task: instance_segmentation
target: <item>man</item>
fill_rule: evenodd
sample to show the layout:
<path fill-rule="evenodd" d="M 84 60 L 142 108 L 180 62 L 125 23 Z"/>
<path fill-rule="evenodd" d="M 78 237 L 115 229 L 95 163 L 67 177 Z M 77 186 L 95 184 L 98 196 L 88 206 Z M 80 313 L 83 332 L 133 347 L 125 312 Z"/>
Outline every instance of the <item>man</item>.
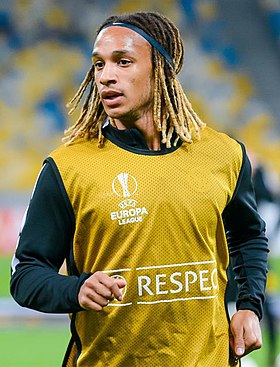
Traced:
<path fill-rule="evenodd" d="M 71 104 L 76 108 L 88 86 L 88 91 L 79 120 L 66 133 L 65 144 L 52 152 L 42 168 L 27 213 L 12 266 L 11 293 L 19 304 L 44 312 L 70 313 L 72 337 L 63 363 L 64 366 L 185 366 L 222 367 L 239 364 L 239 358 L 253 350 L 261 347 L 261 333 L 259 323 L 262 313 L 267 267 L 267 241 L 264 235 L 265 225 L 257 213 L 251 181 L 250 164 L 243 146 L 234 140 L 205 126 L 194 112 L 176 76 L 183 66 L 183 45 L 177 27 L 161 14 L 147 12 L 112 16 L 100 26 L 94 46 L 92 66 Z M 230 254 L 233 260 L 239 289 L 237 312 L 229 323 L 224 301 L 227 282 L 226 271 Z M 68 276 L 57 274 L 65 258 L 67 262 Z"/>

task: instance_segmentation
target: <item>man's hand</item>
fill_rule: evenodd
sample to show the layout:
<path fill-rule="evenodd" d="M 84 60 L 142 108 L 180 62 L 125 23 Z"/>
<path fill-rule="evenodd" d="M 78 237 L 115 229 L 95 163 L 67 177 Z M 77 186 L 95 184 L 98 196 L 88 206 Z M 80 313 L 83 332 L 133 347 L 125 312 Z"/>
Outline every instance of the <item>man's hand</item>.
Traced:
<path fill-rule="evenodd" d="M 262 337 L 260 325 L 259 320 L 257 316 L 253 311 L 249 310 L 240 310 L 233 315 L 230 324 L 230 345 L 234 354 L 238 359 L 254 350 L 262 347 Z"/>
<path fill-rule="evenodd" d="M 78 296 L 78 300 L 81 307 L 88 310 L 101 311 L 103 307 L 107 306 L 109 302 L 115 299 L 121 301 L 123 297 L 121 289 L 125 287 L 126 283 L 124 279 L 115 277 L 110 277 L 106 274 L 102 272 L 98 271 L 88 278 L 81 287 Z"/>

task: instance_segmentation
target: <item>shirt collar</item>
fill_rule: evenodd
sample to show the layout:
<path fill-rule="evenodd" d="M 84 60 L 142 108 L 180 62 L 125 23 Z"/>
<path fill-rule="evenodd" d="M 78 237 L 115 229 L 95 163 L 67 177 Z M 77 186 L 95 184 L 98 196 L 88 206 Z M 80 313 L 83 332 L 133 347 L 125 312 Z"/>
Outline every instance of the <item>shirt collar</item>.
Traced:
<path fill-rule="evenodd" d="M 134 128 L 127 129 L 123 130 L 119 130 L 111 125 L 108 119 L 104 123 L 102 130 L 105 137 L 112 142 L 121 144 L 122 146 L 126 146 L 130 148 L 134 148 L 143 150 L 150 151 L 150 150 L 142 133 L 138 129 Z M 161 151 L 162 153 L 170 151 L 170 149 L 166 148 L 166 144 L 161 144 Z M 179 141 L 177 145 L 180 146 L 181 142 Z M 175 137 L 174 135 L 172 141 L 174 141 Z"/>

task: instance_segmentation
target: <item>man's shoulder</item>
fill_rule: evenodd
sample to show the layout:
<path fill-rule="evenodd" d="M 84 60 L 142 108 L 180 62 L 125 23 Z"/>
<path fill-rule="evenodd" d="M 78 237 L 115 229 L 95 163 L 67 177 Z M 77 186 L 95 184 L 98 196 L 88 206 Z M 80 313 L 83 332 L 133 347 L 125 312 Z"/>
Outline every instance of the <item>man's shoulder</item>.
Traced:
<path fill-rule="evenodd" d="M 80 138 L 67 145 L 61 145 L 50 153 L 48 159 L 51 159 L 61 174 L 67 173 L 67 175 L 78 174 L 81 172 L 91 172 L 91 170 L 100 171 L 104 170 L 104 162 L 110 161 L 116 157 L 116 153 L 119 157 L 119 152 L 118 147 L 108 141 L 101 147 L 98 146 L 98 139 L 96 138 L 90 139 L 84 138 Z"/>
<path fill-rule="evenodd" d="M 201 142 L 202 142 L 207 145 L 213 149 L 217 149 L 221 152 L 226 151 L 224 152 L 235 153 L 240 154 L 242 151 L 241 145 L 239 141 L 224 132 L 221 132 L 207 126 L 202 132 L 201 135 Z"/>
<path fill-rule="evenodd" d="M 243 151 L 242 144 L 232 137 L 225 133 L 213 129 L 207 126 L 201 133 L 201 139 L 199 140 L 199 144 L 197 144 L 197 149 L 199 153 L 202 157 L 210 157 L 216 162 L 223 165 L 233 164 L 241 167 L 244 152 Z"/>
<path fill-rule="evenodd" d="M 222 144 L 231 144 L 236 145 L 234 144 L 239 144 L 235 138 L 224 132 L 222 132 L 218 130 L 208 126 L 206 126 L 206 128 L 202 130 L 202 134 L 201 135 L 207 139 L 212 140 L 217 143 L 218 142 L 220 142 Z"/>
<path fill-rule="evenodd" d="M 96 151 L 100 149 L 98 146 L 97 139 L 92 139 L 90 140 L 86 138 L 80 138 L 68 144 L 62 144 L 53 150 L 49 155 L 51 158 L 55 159 L 59 159 L 65 157 L 78 156 L 82 156 L 88 153 L 92 154 Z"/>
<path fill-rule="evenodd" d="M 98 148 L 98 143 L 97 139 L 93 139 L 79 138 L 69 144 L 62 144 L 55 149 L 49 154 L 48 159 L 52 159 L 58 169 L 60 173 L 65 172 L 78 172 L 86 166 L 91 162 L 96 161 L 96 157 L 100 157 L 102 149 Z"/>

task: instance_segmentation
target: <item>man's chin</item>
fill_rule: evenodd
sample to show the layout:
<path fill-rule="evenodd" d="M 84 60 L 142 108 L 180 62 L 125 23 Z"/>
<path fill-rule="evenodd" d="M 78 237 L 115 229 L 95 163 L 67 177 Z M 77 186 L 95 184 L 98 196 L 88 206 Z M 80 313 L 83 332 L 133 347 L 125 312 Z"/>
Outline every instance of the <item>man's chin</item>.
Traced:
<path fill-rule="evenodd" d="M 105 111 L 108 117 L 112 119 L 121 119 L 124 114 L 119 111 L 112 109 L 105 109 Z"/>
<path fill-rule="evenodd" d="M 129 113 L 121 113 L 117 112 L 109 111 L 109 113 L 107 113 L 108 117 L 114 120 L 118 120 L 123 123 L 126 124 L 132 123 L 132 122 L 137 120 L 137 116 L 136 118 L 135 114 Z"/>

